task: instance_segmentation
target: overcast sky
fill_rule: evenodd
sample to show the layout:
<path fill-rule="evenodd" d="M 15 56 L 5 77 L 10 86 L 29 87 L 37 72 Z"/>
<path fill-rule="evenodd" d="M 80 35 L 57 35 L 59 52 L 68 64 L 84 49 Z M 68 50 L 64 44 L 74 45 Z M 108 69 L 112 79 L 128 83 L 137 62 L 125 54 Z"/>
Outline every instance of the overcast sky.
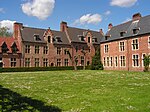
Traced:
<path fill-rule="evenodd" d="M 0 0 L 0 27 L 6 26 L 10 28 L 12 31 L 12 24 L 16 21 L 22 23 L 26 26 L 28 26 L 47 29 L 49 27 L 54 30 L 59 30 L 60 24 L 61 21 L 65 21 L 67 22 L 69 26 L 83 28 L 87 29 L 98 30 L 97 31 L 102 28 L 105 32 L 107 31 L 107 27 L 110 22 L 114 25 L 115 25 L 131 20 L 133 14 L 139 12 L 144 16 L 149 15 L 150 13 L 150 5 L 149 7 L 150 1 L 148 0 Z"/>

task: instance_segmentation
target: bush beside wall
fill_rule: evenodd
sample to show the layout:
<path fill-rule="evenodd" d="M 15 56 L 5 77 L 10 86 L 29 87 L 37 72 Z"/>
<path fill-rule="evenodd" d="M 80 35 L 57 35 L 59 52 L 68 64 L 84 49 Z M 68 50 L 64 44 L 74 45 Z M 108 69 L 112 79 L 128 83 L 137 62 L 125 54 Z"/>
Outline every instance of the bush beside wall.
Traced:
<path fill-rule="evenodd" d="M 72 66 L 69 66 L 65 67 L 32 67 L 26 68 L 28 67 L 16 68 L 0 68 L 0 72 L 26 72 L 39 71 L 54 71 L 67 70 L 74 70 L 74 67 Z M 78 71 L 79 70 L 83 70 L 83 66 L 77 66 Z M 89 69 L 89 67 L 86 67 L 86 69 Z"/>

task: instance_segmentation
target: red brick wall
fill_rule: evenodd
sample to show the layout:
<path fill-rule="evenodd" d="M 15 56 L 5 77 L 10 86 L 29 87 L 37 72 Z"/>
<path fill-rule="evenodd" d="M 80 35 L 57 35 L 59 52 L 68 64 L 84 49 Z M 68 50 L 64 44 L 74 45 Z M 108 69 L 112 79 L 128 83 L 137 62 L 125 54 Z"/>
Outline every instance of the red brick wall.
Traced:
<path fill-rule="evenodd" d="M 113 57 L 113 65 L 111 66 L 105 66 L 104 69 L 109 70 L 121 70 L 138 71 L 143 71 L 142 60 L 142 55 L 143 53 L 148 54 L 150 53 L 150 49 L 148 47 L 148 39 L 149 35 L 144 35 L 146 36 L 136 37 L 138 40 L 139 45 L 139 49 L 137 50 L 133 50 L 132 47 L 132 43 L 133 39 L 134 39 L 136 38 L 124 39 L 116 41 L 103 43 L 99 46 L 101 46 L 101 59 L 104 65 L 104 57 L 110 57 L 108 58 Z M 133 64 L 133 60 L 132 58 L 134 54 L 140 55 L 139 56 L 139 65 L 138 67 L 134 67 Z M 125 56 L 126 58 L 126 65 L 125 67 L 121 67 L 120 64 L 120 56 Z M 125 42 L 125 51 L 121 52 L 119 50 L 119 42 L 120 42 L 123 41 Z M 108 53 L 104 53 L 104 47 L 107 43 L 109 45 L 109 49 Z M 114 58 L 117 56 L 118 58 L 118 65 L 116 68 L 115 65 Z"/>

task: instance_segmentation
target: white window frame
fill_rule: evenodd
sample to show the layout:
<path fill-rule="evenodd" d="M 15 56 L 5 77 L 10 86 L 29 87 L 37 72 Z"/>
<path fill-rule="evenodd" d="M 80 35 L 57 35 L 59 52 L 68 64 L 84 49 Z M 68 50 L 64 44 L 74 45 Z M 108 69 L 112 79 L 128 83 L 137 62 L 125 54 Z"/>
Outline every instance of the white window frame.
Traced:
<path fill-rule="evenodd" d="M 126 67 L 126 56 L 125 55 L 121 55 L 119 56 L 120 64 L 121 69 L 122 68 Z M 125 59 L 125 66 L 121 66 L 121 56 L 124 56 L 125 57 L 124 61 Z"/>
<path fill-rule="evenodd" d="M 141 60 L 142 58 L 141 62 L 142 60 L 142 67 L 144 67 L 144 56 L 142 55 L 146 55 L 146 53 L 142 53 Z"/>
<path fill-rule="evenodd" d="M 125 41 L 120 41 L 119 43 L 119 52 L 124 52 L 125 50 Z M 121 50 L 121 44 L 120 43 L 123 42 L 124 42 L 124 50 Z"/>
<path fill-rule="evenodd" d="M 138 38 L 133 38 L 135 39 L 132 39 L 132 45 L 131 43 L 132 47 L 132 50 L 139 50 L 139 40 Z M 137 40 L 138 40 L 138 49 L 133 49 L 133 40 Z"/>
<path fill-rule="evenodd" d="M 133 54 L 132 57 L 132 67 L 140 67 L 140 58 L 139 54 Z M 138 57 L 138 66 L 134 66 L 134 60 L 133 59 L 134 55 L 137 55 Z"/>
<path fill-rule="evenodd" d="M 109 44 L 106 44 L 104 45 L 104 53 L 108 53 L 109 52 Z M 106 50 L 106 47 L 105 46 L 108 46 L 107 50 Z M 106 52 L 106 51 L 108 51 Z"/>
<path fill-rule="evenodd" d="M 110 57 L 110 67 L 113 67 L 113 57 Z"/>
<path fill-rule="evenodd" d="M 114 65 L 115 65 L 115 67 L 118 67 L 119 63 L 118 63 L 118 56 L 116 56 L 114 57 Z M 116 60 L 116 57 L 117 57 L 117 60 Z M 117 64 L 116 64 L 116 61 L 117 61 Z M 116 66 L 117 65 L 117 66 Z"/>
<path fill-rule="evenodd" d="M 148 47 L 150 50 L 150 35 L 148 38 Z"/>

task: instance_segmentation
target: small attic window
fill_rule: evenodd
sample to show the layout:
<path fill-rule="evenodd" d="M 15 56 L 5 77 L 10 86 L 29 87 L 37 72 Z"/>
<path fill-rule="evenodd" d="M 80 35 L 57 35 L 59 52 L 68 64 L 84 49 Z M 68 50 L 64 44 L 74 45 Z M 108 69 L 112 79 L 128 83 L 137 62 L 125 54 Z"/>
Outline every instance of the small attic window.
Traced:
<path fill-rule="evenodd" d="M 12 43 L 14 44 L 11 46 L 12 53 L 17 53 L 18 49 L 16 43 Z"/>
<path fill-rule="evenodd" d="M 78 35 L 80 41 L 85 41 L 84 38 L 86 38 L 82 35 Z"/>
<path fill-rule="evenodd" d="M 139 33 L 139 29 L 137 28 L 138 29 L 133 29 L 133 34 L 138 34 Z"/>
<path fill-rule="evenodd" d="M 58 42 L 62 42 L 61 37 L 56 37 L 56 41 Z"/>
<path fill-rule="evenodd" d="M 97 38 L 92 38 L 92 40 L 93 44 L 95 42 L 97 42 Z"/>
<path fill-rule="evenodd" d="M 41 40 L 38 34 L 34 34 L 34 40 L 37 41 L 41 41 Z"/>
<path fill-rule="evenodd" d="M 8 49 L 9 50 L 5 42 L 4 42 L 1 47 L 2 51 L 2 53 L 7 53 Z"/>
<path fill-rule="evenodd" d="M 123 32 L 120 32 L 120 37 L 123 37 L 124 36 L 126 32 L 125 31 L 121 31 Z"/>

